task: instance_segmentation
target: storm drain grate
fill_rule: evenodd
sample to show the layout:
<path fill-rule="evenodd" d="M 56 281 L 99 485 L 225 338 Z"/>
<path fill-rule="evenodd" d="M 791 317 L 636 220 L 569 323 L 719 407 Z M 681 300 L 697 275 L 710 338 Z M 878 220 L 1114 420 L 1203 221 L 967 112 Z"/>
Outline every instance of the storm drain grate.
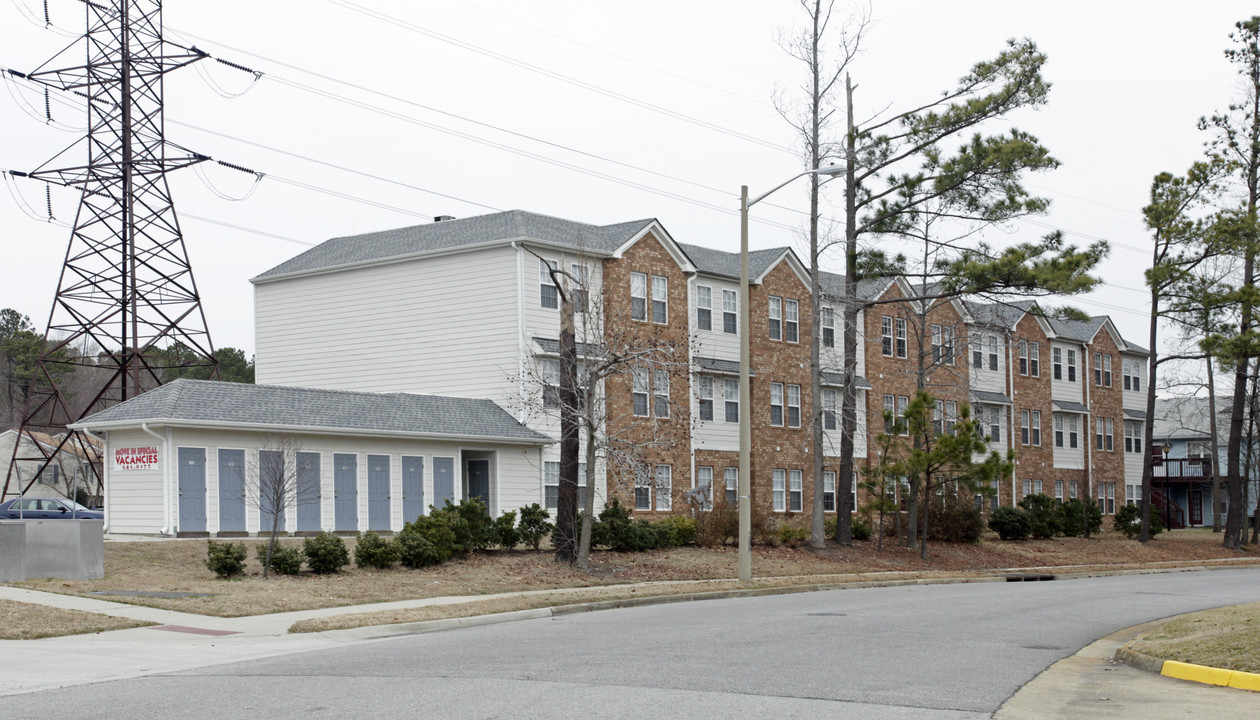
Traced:
<path fill-rule="evenodd" d="M 213 636 L 223 636 L 241 633 L 238 631 L 228 631 L 207 629 L 178 625 L 162 625 L 160 626 L 153 626 L 147 629 L 200 635 Z"/>
<path fill-rule="evenodd" d="M 195 597 L 211 597 L 215 594 L 207 593 L 181 592 L 165 591 L 143 591 L 121 590 L 105 590 L 101 591 L 93 591 L 89 594 L 96 595 L 101 595 L 145 598 L 176 599 Z"/>
<path fill-rule="evenodd" d="M 1044 581 L 1050 581 L 1055 579 L 1055 575 L 1046 573 L 1010 573 L 1005 575 L 1006 582 L 1021 582 Z"/>

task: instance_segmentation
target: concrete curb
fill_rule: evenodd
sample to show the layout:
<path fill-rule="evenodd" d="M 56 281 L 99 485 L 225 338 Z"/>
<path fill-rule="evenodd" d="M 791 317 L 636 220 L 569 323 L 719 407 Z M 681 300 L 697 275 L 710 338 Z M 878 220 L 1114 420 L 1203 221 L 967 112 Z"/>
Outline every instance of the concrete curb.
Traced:
<path fill-rule="evenodd" d="M 1158 658 L 1132 649 L 1126 644 L 1115 651 L 1114 660 L 1136 669 L 1168 677 L 1204 684 L 1260 692 L 1260 674 L 1211 667 Z M 1168 622 L 1176 618 L 1170 618 L 1163 622 Z"/>

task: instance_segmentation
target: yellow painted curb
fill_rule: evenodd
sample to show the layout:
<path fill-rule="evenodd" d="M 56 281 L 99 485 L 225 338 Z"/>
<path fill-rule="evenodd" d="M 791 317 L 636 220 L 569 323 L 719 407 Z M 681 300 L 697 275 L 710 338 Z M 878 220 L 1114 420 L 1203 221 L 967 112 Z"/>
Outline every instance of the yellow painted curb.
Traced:
<path fill-rule="evenodd" d="M 1260 691 L 1260 674 L 1228 670 L 1168 660 L 1163 663 L 1161 674 L 1165 676 L 1206 684 L 1231 687 L 1240 689 Z"/>

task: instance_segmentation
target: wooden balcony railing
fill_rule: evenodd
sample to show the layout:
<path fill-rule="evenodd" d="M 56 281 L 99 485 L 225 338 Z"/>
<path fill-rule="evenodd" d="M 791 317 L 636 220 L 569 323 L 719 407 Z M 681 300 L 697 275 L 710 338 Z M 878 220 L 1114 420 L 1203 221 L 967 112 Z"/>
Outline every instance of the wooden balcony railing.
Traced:
<path fill-rule="evenodd" d="M 1166 459 L 1156 463 L 1153 468 L 1153 477 L 1158 480 L 1175 481 L 1205 481 L 1211 478 L 1211 458 L 1181 458 L 1177 459 Z"/>

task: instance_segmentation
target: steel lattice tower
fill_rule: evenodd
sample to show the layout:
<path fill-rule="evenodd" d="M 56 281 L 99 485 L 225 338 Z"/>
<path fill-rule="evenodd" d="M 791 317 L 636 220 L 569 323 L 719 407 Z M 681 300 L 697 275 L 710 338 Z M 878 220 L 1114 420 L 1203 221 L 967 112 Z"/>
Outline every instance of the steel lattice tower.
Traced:
<path fill-rule="evenodd" d="M 67 430 L 69 424 L 160 385 L 171 368 L 207 367 L 218 376 L 211 341 L 165 173 L 209 159 L 164 141 L 163 84 L 166 73 L 207 57 L 202 51 L 172 44 L 162 38 L 162 0 L 93 0 L 86 2 L 87 32 L 75 43 L 26 77 L 30 81 L 86 99 L 88 120 L 86 137 L 31 173 L 28 177 L 79 189 L 81 197 L 44 340 L 36 384 L 30 389 L 19 440 L 32 431 L 62 436 L 52 450 L 32 441 L 33 451 L 16 442 L 0 498 L 19 491 L 11 487 L 19 461 L 39 461 L 41 472 L 63 452 L 72 451 L 80 458 L 98 458 L 99 454 L 81 433 Z M 87 48 L 83 64 L 53 67 L 82 51 Z M 102 481 L 92 463 L 88 464 L 98 489 Z"/>

